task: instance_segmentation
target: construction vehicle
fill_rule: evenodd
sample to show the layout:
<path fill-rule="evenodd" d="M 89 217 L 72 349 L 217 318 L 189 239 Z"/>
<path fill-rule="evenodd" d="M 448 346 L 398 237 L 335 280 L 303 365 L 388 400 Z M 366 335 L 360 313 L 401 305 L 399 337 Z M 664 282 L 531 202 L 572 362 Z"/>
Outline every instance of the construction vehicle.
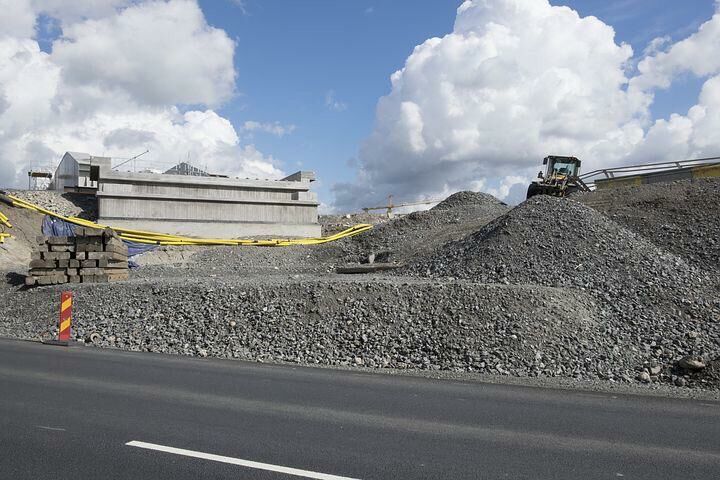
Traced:
<path fill-rule="evenodd" d="M 543 159 L 543 163 L 546 167 L 545 173 L 540 171 L 537 178 L 529 185 L 526 199 L 536 195 L 548 195 L 562 197 L 566 196 L 576 191 L 587 191 L 591 190 L 587 186 L 579 177 L 579 173 L 581 162 L 578 158 L 565 156 L 548 156 Z"/>

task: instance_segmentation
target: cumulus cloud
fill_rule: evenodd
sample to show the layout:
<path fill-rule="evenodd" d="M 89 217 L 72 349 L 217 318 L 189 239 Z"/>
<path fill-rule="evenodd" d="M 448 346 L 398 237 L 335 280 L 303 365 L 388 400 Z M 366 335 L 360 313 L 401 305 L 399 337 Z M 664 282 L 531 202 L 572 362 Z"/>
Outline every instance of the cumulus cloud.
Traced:
<path fill-rule="evenodd" d="M 651 96 L 655 89 L 665 89 L 670 87 L 675 79 L 686 73 L 705 80 L 696 103 L 685 112 L 672 114 L 668 119 L 657 119 L 648 130 L 645 139 L 631 155 L 632 160 L 653 159 L 657 161 L 716 156 L 720 154 L 720 137 L 717 133 L 720 129 L 720 58 L 717 53 L 720 49 L 720 1 L 713 17 L 699 27 L 698 31 L 674 44 L 663 44 L 667 48 L 654 50 L 638 64 L 639 74 L 630 81 L 630 88 L 647 92 Z"/>
<path fill-rule="evenodd" d="M 63 37 L 54 43 L 52 57 L 62 67 L 66 85 L 96 88 L 124 93 L 145 104 L 190 104 L 217 105 L 231 97 L 235 83 L 235 72 L 233 66 L 234 44 L 224 31 L 208 26 L 198 5 L 189 1 L 152 2 L 125 9 L 108 17 L 63 26 Z"/>
<path fill-rule="evenodd" d="M 621 161 L 642 141 L 650 95 L 640 89 L 629 90 L 627 72 L 633 53 L 629 45 L 615 43 L 613 29 L 594 17 L 582 18 L 571 8 L 551 6 L 547 0 L 467 0 L 458 9 L 453 32 L 441 38 L 431 38 L 415 48 L 402 69 L 391 75 L 391 92 L 378 101 L 374 131 L 360 148 L 358 178 L 354 183 L 335 185 L 336 202 L 343 208 L 354 208 L 384 198 L 389 192 L 399 199 L 425 197 L 478 185 L 505 196 L 536 174 L 541 160 L 546 154 L 577 155 L 591 168 L 595 164 Z"/>
<path fill-rule="evenodd" d="M 635 88 L 646 90 L 657 87 L 662 88 L 667 88 L 678 74 L 688 71 L 700 77 L 712 74 L 720 71 L 720 20 L 720 13 L 716 12 L 712 18 L 700 26 L 697 32 L 685 39 L 673 44 L 665 51 L 657 51 L 656 43 L 663 41 L 655 39 L 651 44 L 656 49 L 638 64 L 639 75 L 632 79 L 631 85 Z M 667 45 L 666 41 L 660 45 Z"/>
<path fill-rule="evenodd" d="M 17 28 L 0 30 L 0 185 L 18 185 L 28 165 L 48 165 L 57 162 L 65 150 L 86 151 L 93 154 L 128 157 L 149 149 L 147 157 L 166 164 L 190 157 L 214 172 L 247 177 L 276 178 L 283 175 L 277 160 L 265 156 L 251 145 L 242 145 L 233 124 L 210 109 L 233 97 L 236 73 L 233 66 L 234 44 L 223 31 L 209 26 L 196 2 L 189 0 L 152 1 L 93 0 L 79 7 L 73 2 L 38 0 L 9 2 L 17 7 L 11 14 L 18 19 Z M 40 13 L 53 16 L 61 24 L 62 34 L 54 40 L 50 53 L 42 52 L 35 37 L 34 26 Z"/>

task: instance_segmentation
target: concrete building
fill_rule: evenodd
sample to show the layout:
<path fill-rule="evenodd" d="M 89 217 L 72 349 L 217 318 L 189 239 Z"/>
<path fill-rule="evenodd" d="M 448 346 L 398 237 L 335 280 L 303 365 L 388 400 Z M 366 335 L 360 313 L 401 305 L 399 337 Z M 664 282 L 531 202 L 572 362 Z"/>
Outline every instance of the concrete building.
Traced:
<path fill-rule="evenodd" d="M 59 191 L 83 189 L 96 189 L 98 185 L 97 181 L 91 179 L 91 167 L 95 166 L 105 169 L 110 170 L 111 166 L 111 159 L 108 157 L 96 157 L 86 153 L 78 152 L 66 152 L 56 170 L 50 189 Z"/>
<path fill-rule="evenodd" d="M 313 172 L 298 172 L 279 181 L 267 180 L 233 179 L 213 176 L 119 172 L 101 168 L 97 196 L 100 223 L 114 226 L 165 233 L 211 238 L 236 238 L 257 236 L 268 237 L 320 237 L 321 231 L 317 216 L 318 201 L 315 193 L 310 191 L 310 184 L 315 178 Z"/>

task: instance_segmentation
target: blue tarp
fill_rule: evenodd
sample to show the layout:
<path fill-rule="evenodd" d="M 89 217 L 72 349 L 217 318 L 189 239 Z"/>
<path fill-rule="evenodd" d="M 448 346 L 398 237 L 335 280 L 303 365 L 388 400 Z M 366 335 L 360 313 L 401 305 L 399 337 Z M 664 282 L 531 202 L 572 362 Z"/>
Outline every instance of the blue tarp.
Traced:
<path fill-rule="evenodd" d="M 53 237 L 63 236 L 66 237 L 75 237 L 75 225 L 60 219 L 46 215 L 43 220 L 42 227 L 42 232 L 44 236 Z M 128 247 L 128 256 L 130 257 L 153 250 L 158 246 L 128 241 L 123 239 L 123 241 Z M 132 268 L 139 266 L 134 262 L 130 261 L 129 264 Z"/>
<path fill-rule="evenodd" d="M 69 223 L 57 218 L 47 215 L 43 218 L 42 229 L 43 235 L 49 237 L 74 237 L 75 235 L 74 224 Z"/>

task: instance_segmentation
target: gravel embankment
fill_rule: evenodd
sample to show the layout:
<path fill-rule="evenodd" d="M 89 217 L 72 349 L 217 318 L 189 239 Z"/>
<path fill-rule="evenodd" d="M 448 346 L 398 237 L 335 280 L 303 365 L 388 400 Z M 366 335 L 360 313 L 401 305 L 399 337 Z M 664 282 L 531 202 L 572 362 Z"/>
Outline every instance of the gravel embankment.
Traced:
<path fill-rule="evenodd" d="M 118 348 L 195 355 L 341 365 L 485 372 L 522 376 L 582 376 L 604 374 L 606 361 L 593 353 L 599 346 L 585 344 L 582 356 L 566 357 L 567 348 L 595 332 L 594 307 L 580 292 L 570 293 L 551 288 L 439 282 L 376 277 L 360 279 L 304 277 L 297 279 L 279 275 L 260 282 L 233 278 L 164 281 L 161 285 L 139 279 L 125 284 L 79 285 L 75 289 L 75 334 L 83 339 L 97 332 L 96 344 Z M 55 298 L 61 289 L 52 287 L 6 293 L 0 306 L 0 316 L 8 319 L 0 325 L 0 335 L 27 338 L 49 338 L 55 334 Z"/>
<path fill-rule="evenodd" d="M 366 262 L 369 254 L 376 254 L 379 261 L 404 262 L 418 255 L 432 251 L 432 249 L 449 241 L 464 237 L 501 215 L 509 211 L 510 207 L 489 194 L 475 192 L 463 191 L 454 194 L 429 210 L 412 213 L 375 226 L 372 230 L 347 241 L 329 245 L 324 249 L 318 251 L 318 260 L 323 261 Z"/>
<path fill-rule="evenodd" d="M 717 273 L 720 266 L 720 179 L 709 178 L 678 181 L 669 183 L 651 184 L 595 191 L 591 193 L 576 193 L 572 198 L 599 211 L 617 223 L 641 235 L 651 242 L 701 268 Z"/>
<path fill-rule="evenodd" d="M 686 355 L 697 355 L 706 360 L 720 360 L 720 289 L 716 278 L 706 271 L 690 265 L 681 258 L 667 252 L 590 208 L 571 200 L 543 196 L 531 199 L 466 238 L 441 247 L 426 257 L 416 259 L 402 273 L 434 278 L 443 277 L 469 279 L 477 282 L 550 286 L 563 289 L 571 296 L 583 291 L 597 303 L 596 319 L 602 327 L 594 333 L 609 341 L 601 355 L 623 352 L 628 362 L 611 362 L 608 378 L 622 377 L 629 368 L 646 368 L 645 376 L 641 370 L 636 376 L 643 381 L 677 381 L 677 362 Z M 568 356 L 581 356 L 583 342 L 599 342 L 598 338 L 586 338 L 569 348 Z"/>
<path fill-rule="evenodd" d="M 93 195 L 89 195 L 42 190 L 43 191 L 19 190 L 10 190 L 10 194 L 28 202 L 64 216 L 75 216 L 91 220 L 97 219 L 97 201 Z"/>

